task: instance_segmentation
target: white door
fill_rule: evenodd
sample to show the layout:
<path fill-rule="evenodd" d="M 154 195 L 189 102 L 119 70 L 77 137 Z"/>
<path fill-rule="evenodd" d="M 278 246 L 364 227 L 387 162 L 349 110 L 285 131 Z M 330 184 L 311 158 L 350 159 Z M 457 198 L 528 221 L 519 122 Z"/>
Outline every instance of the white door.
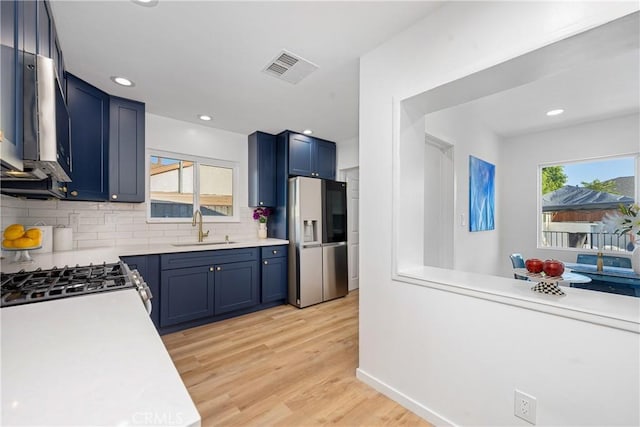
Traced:
<path fill-rule="evenodd" d="M 347 204 L 348 226 L 348 268 L 349 276 L 348 287 L 349 291 L 359 288 L 359 172 L 358 168 L 351 168 L 343 171 L 343 178 L 347 183 Z"/>

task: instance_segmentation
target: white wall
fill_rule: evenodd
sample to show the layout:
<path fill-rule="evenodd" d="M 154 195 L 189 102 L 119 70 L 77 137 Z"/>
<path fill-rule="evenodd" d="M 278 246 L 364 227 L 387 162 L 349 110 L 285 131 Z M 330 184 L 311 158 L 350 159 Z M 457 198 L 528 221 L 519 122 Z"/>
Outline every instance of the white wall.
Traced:
<path fill-rule="evenodd" d="M 640 115 L 630 115 L 505 139 L 500 152 L 502 171 L 500 191 L 505 201 L 519 201 L 515 203 L 504 202 L 500 208 L 502 213 L 501 234 L 501 250 L 500 258 L 505 261 L 502 265 L 501 275 L 510 276 L 510 264 L 506 262 L 510 253 L 519 252 L 526 258 L 536 257 L 544 259 L 554 258 L 569 262 L 575 262 L 578 249 L 557 250 L 547 249 L 537 249 L 537 235 L 536 226 L 538 217 L 537 194 L 538 168 L 540 164 L 552 162 L 563 163 L 569 161 L 640 152 Z"/>
<path fill-rule="evenodd" d="M 498 210 L 501 194 L 496 191 L 496 214 L 494 219 L 497 229 L 479 232 L 469 232 L 469 155 L 473 156 L 496 165 L 496 182 L 500 181 L 502 168 L 499 154 L 500 138 L 482 123 L 478 121 L 474 115 L 462 109 L 453 110 L 449 109 L 429 114 L 425 118 L 425 126 L 426 132 L 442 140 L 454 145 L 455 203 L 455 218 L 454 235 L 449 237 L 453 239 L 454 245 L 454 268 L 463 271 L 491 274 L 497 274 L 500 270 L 501 261 L 499 247 L 502 228 L 500 215 Z M 425 240 L 433 239 L 429 234 L 425 234 Z"/>
<path fill-rule="evenodd" d="M 168 224 L 146 223 L 146 203 L 79 202 L 52 200 L 43 201 L 18 199 L 2 195 L 2 212 L 1 223 L 2 229 L 12 223 L 22 223 L 29 226 L 41 221 L 49 225 L 60 225 L 71 226 L 74 231 L 74 248 L 118 246 L 127 244 L 166 243 L 181 241 L 192 241 L 198 232 L 190 223 L 176 224 Z M 231 223 L 207 223 L 204 228 L 210 229 L 210 240 L 221 240 L 228 234 L 232 240 L 251 239 L 256 238 L 257 226 L 252 218 L 252 208 L 248 208 L 247 151 L 247 136 L 235 133 L 180 121 L 147 113 L 146 118 L 146 148 L 238 162 L 240 166 L 239 175 L 239 187 L 235 193 L 239 203 L 239 222 Z"/>
<path fill-rule="evenodd" d="M 348 140 L 338 142 L 336 145 L 336 167 L 338 178 L 340 170 L 357 167 L 359 163 L 358 157 L 359 143 L 358 137 L 357 136 Z"/>
<path fill-rule="evenodd" d="M 472 2 L 444 4 L 430 16 L 361 58 L 360 115 L 360 167 L 362 212 L 376 212 L 361 216 L 360 356 L 359 376 L 435 422 L 465 425 L 530 425 L 513 415 L 513 392 L 516 387 L 538 398 L 537 425 L 640 425 L 639 339 L 636 334 L 489 301 L 392 280 L 392 185 L 394 172 L 392 167 L 393 103 L 506 60 L 638 9 L 636 3 Z"/>

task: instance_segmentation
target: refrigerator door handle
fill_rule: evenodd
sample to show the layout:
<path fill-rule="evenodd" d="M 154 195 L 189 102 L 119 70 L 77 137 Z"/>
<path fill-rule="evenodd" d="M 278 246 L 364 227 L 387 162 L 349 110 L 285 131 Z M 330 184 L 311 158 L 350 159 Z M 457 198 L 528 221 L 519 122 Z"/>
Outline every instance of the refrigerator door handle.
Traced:
<path fill-rule="evenodd" d="M 316 243 L 312 244 L 303 244 L 302 247 L 303 249 L 310 248 L 314 248 L 324 246 L 320 243 Z"/>
<path fill-rule="evenodd" d="M 345 241 L 343 242 L 327 243 L 323 243 L 322 246 L 325 247 L 330 247 L 343 246 L 347 244 L 347 242 Z"/>

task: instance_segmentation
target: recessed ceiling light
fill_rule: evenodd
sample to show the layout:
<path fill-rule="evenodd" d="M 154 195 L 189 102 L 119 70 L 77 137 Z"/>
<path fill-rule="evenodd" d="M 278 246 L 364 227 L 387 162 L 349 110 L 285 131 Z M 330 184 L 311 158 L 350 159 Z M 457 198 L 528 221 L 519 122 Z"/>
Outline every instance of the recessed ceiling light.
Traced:
<path fill-rule="evenodd" d="M 307 135 L 311 135 L 313 133 L 312 130 L 308 129 L 307 129 L 303 131 L 303 134 Z"/>
<path fill-rule="evenodd" d="M 111 80 L 118 84 L 122 86 L 128 87 L 132 87 L 136 85 L 130 80 L 123 77 L 113 76 L 112 75 Z"/>
<path fill-rule="evenodd" d="M 561 114 L 565 112 L 564 111 L 563 109 L 553 109 L 555 110 L 551 110 L 546 113 L 547 116 L 556 116 Z"/>
<path fill-rule="evenodd" d="M 212 117 L 207 115 L 200 115 L 197 117 L 201 120 L 206 121 L 211 121 L 212 119 Z"/>
<path fill-rule="evenodd" d="M 137 4 L 141 6 L 149 7 L 153 7 L 157 5 L 159 0 L 132 0 L 132 2 Z"/>

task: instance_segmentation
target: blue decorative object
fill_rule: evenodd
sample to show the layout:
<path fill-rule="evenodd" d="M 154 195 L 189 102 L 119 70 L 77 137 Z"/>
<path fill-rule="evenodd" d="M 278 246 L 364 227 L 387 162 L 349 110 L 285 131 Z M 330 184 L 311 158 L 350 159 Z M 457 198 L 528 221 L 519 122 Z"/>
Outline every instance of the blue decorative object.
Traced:
<path fill-rule="evenodd" d="M 469 228 L 470 232 L 491 230 L 495 229 L 494 215 L 495 209 L 495 165 L 469 155 Z"/>

